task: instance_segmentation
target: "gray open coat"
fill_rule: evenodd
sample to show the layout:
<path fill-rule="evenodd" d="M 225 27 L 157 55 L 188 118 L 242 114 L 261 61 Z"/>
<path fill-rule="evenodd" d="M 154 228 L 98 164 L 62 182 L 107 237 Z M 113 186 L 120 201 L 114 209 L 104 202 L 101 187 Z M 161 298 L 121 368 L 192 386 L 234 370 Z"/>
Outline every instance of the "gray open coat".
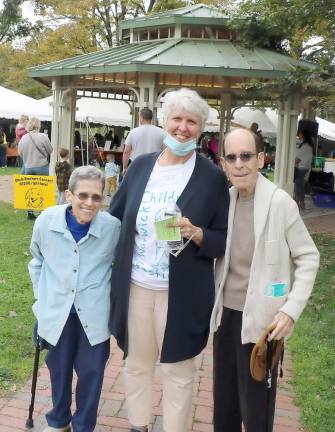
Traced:
<path fill-rule="evenodd" d="M 206 346 L 209 332 L 209 322 L 214 302 L 214 283 L 213 264 L 214 258 L 224 255 L 227 230 L 227 220 L 229 204 L 229 195 L 226 178 L 222 171 L 200 155 L 197 155 L 194 170 L 189 181 L 177 202 L 184 216 L 190 219 L 193 225 L 202 227 L 204 234 L 203 244 L 199 248 L 192 241 L 177 258 L 170 255 L 168 316 L 160 361 L 170 363 L 180 361 L 194 357 Z M 149 177 L 160 153 L 153 153 L 138 157 L 130 166 L 124 179 L 109 208 L 109 212 L 122 221 L 121 232 L 112 275 L 111 308 L 109 324 L 111 333 L 115 336 L 126 358 L 128 349 L 127 324 L 130 282 L 137 214 Z"/>

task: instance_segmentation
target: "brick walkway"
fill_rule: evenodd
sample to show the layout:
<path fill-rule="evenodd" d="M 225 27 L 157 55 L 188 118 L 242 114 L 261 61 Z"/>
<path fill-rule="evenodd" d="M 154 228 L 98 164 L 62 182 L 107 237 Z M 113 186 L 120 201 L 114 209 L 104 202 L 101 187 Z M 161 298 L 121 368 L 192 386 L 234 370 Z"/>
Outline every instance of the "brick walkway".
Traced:
<path fill-rule="evenodd" d="M 99 409 L 98 422 L 95 432 L 124 432 L 129 430 L 129 424 L 126 418 L 126 411 L 124 399 L 124 389 L 122 381 L 122 354 L 112 339 L 112 354 L 106 369 L 102 395 Z M 197 361 L 198 371 L 195 379 L 192 413 L 192 419 L 190 419 L 188 431 L 209 432 L 213 431 L 212 424 L 213 407 L 212 394 L 212 346 L 211 341 L 202 354 L 198 356 Z M 299 410 L 294 406 L 292 388 L 289 382 L 291 375 L 291 362 L 289 354 L 285 354 L 284 367 L 284 377 L 281 381 L 278 391 L 274 432 L 294 432 L 303 431 L 299 423 Z M 19 392 L 7 398 L 0 399 L 0 432 L 20 432 L 25 430 L 25 421 L 27 417 L 30 398 L 30 380 Z M 35 427 L 31 431 L 42 432 L 46 424 L 44 415 L 50 407 L 50 386 L 47 367 L 43 365 L 39 371 L 34 418 Z M 162 399 L 159 366 L 157 366 L 156 380 L 154 388 L 153 409 L 154 417 L 151 432 L 162 432 Z"/>

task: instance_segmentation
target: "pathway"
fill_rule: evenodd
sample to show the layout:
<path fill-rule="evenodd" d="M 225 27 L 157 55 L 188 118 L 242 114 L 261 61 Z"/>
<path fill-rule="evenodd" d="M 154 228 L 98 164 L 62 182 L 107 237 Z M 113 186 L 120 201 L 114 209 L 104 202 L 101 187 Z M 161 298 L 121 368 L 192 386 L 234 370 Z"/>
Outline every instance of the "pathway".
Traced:
<path fill-rule="evenodd" d="M 124 397 L 124 389 L 122 379 L 122 353 L 116 346 L 115 340 L 112 338 L 112 354 L 106 369 L 102 395 L 100 403 L 96 432 L 124 432 L 129 430 L 129 424 L 126 418 L 126 413 Z M 189 422 L 188 431 L 209 432 L 213 431 L 212 422 L 213 409 L 212 392 L 212 345 L 210 341 L 208 346 L 197 358 L 198 369 L 194 385 L 192 417 Z M 284 361 L 284 377 L 280 383 L 278 392 L 274 432 L 294 432 L 303 431 L 299 423 L 299 411 L 293 403 L 294 396 L 289 382 L 291 377 L 291 360 L 288 353 Z M 0 432 L 18 432 L 25 431 L 25 421 L 27 417 L 30 398 L 30 379 L 19 392 L 0 400 Z M 50 408 L 50 385 L 47 368 L 44 364 L 39 371 L 34 418 L 35 427 L 31 431 L 42 432 L 46 424 L 44 415 Z M 151 432 L 162 432 L 162 398 L 159 366 L 157 366 L 156 380 L 154 388 L 153 408 L 154 416 Z"/>

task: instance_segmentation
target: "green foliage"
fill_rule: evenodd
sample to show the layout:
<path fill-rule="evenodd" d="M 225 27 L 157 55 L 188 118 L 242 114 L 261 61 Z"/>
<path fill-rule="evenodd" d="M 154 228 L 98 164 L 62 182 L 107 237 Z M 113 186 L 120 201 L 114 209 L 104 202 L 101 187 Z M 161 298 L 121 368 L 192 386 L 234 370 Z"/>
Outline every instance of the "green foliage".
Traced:
<path fill-rule="evenodd" d="M 293 358 L 293 382 L 296 395 L 296 402 L 302 407 L 303 419 L 305 425 L 310 432 L 333 432 L 335 428 L 335 366 L 334 362 L 335 354 L 335 247 L 335 239 L 324 235 L 318 235 L 315 239 L 321 255 L 321 265 L 312 295 L 304 312 L 297 324 L 292 337 L 289 341 L 289 345 Z"/>
<path fill-rule="evenodd" d="M 28 35 L 32 27 L 28 20 L 23 20 L 21 12 L 21 6 L 24 0 L 4 0 L 2 9 L 0 12 L 0 43 L 11 41 L 15 38 L 19 36 L 24 37 Z"/>
<path fill-rule="evenodd" d="M 0 392 L 16 389 L 16 385 L 26 379 L 31 373 L 33 362 L 34 347 L 31 341 L 31 330 L 34 319 L 31 309 L 33 301 L 32 289 L 27 269 L 27 264 L 30 259 L 29 246 L 32 228 L 32 222 L 26 219 L 26 212 L 13 210 L 12 206 L 0 202 L 0 224 L 1 228 L 0 241 L 1 258 L 0 263 L 0 344 L 1 348 L 0 365 Z"/>

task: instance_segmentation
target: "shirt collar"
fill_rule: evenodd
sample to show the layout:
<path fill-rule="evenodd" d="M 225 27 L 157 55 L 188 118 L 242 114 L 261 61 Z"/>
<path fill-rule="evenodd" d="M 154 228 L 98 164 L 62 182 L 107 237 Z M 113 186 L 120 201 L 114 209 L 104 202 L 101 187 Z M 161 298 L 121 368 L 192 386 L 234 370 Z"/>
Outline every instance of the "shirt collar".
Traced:
<path fill-rule="evenodd" d="M 69 231 L 67 226 L 65 214 L 66 210 L 71 204 L 66 204 L 64 205 L 59 205 L 55 208 L 57 209 L 50 221 L 48 228 L 53 231 L 59 232 L 64 234 Z M 99 215 L 99 211 L 91 222 L 90 227 L 87 234 L 99 238 L 102 236 L 102 224 Z"/>

